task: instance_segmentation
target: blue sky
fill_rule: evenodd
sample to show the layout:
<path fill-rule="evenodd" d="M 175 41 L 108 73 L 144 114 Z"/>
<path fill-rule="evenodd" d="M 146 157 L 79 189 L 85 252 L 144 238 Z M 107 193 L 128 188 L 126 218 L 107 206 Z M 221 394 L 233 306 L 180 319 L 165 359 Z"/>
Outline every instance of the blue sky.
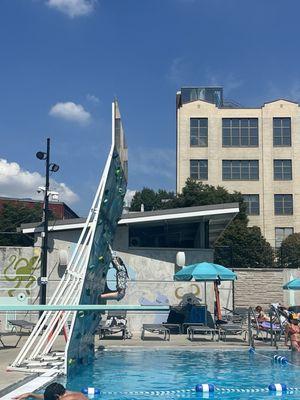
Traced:
<path fill-rule="evenodd" d="M 0 12 L 0 133 L 1 140 L 0 165 L 0 195 L 24 197 L 36 197 L 35 188 L 43 183 L 43 164 L 35 158 L 35 152 L 45 147 L 46 137 L 52 137 L 52 160 L 61 165 L 60 171 L 52 176 L 63 199 L 81 215 L 86 215 L 95 192 L 109 147 L 111 124 L 111 102 L 115 96 L 119 99 L 129 150 L 129 190 L 145 187 L 175 189 L 175 93 L 183 85 L 223 85 L 225 96 L 247 106 L 261 105 L 265 101 L 281 97 L 300 101 L 299 50 L 299 20 L 300 4 L 298 0 L 105 0 L 2 0 Z"/>

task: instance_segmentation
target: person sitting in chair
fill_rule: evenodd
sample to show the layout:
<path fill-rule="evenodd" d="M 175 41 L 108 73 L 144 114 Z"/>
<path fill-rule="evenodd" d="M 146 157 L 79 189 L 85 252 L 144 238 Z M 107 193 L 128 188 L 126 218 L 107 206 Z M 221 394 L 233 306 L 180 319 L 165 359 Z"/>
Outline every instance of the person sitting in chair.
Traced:
<path fill-rule="evenodd" d="M 119 300 L 123 299 L 126 293 L 126 290 L 128 275 L 127 269 L 124 263 L 120 257 L 113 255 L 112 256 L 112 264 L 116 271 L 116 291 L 112 291 L 104 293 L 99 296 L 101 299 L 114 300 L 121 301 Z"/>
<path fill-rule="evenodd" d="M 257 321 L 260 323 L 266 322 L 270 322 L 270 320 L 269 316 L 268 316 L 264 313 L 262 308 L 261 306 L 257 306 L 255 309 L 255 310 L 257 314 Z"/>

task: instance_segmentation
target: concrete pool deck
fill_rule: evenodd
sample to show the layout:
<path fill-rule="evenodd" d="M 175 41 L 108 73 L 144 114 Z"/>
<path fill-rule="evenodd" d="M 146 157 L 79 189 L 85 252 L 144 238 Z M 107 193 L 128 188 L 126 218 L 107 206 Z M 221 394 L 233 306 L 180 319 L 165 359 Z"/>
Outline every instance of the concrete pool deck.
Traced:
<path fill-rule="evenodd" d="M 238 350 L 247 350 L 249 346 L 247 341 L 243 341 L 242 337 L 238 335 L 234 336 L 229 336 L 226 342 L 222 341 L 218 342 L 210 340 L 210 336 L 204 335 L 200 336 L 194 341 L 189 341 L 186 335 L 171 335 L 171 341 L 164 341 L 156 335 L 148 334 L 145 340 L 140 340 L 140 334 L 136 333 L 131 339 L 122 340 L 117 336 L 100 340 L 96 336 L 96 349 L 135 349 L 139 349 L 143 348 L 156 350 L 177 348 L 189 350 L 195 349 Z M 21 384 L 31 380 L 37 375 L 35 374 L 26 374 L 22 372 L 13 371 L 9 372 L 5 368 L 14 360 L 27 338 L 23 337 L 20 342 L 18 348 L 0 348 L 0 398 L 14 386 L 20 386 Z M 276 351 L 275 346 L 271 347 L 269 342 L 264 342 L 256 340 L 255 345 L 257 349 L 271 350 Z M 53 350 L 63 350 L 65 343 L 63 337 L 60 337 Z M 15 342 L 15 337 L 5 337 L 5 343 L 12 346 Z M 288 348 L 284 345 L 283 339 L 278 344 L 278 349 L 283 350 Z"/>

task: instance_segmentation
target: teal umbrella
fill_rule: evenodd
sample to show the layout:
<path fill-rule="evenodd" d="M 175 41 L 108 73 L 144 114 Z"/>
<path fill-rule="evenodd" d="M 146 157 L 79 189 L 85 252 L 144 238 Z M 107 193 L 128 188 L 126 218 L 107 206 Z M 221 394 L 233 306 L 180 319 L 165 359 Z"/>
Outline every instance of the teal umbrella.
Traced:
<path fill-rule="evenodd" d="M 229 269 L 217 264 L 206 262 L 194 264 L 184 267 L 174 275 L 174 280 L 181 281 L 188 281 L 194 279 L 197 281 L 210 281 L 212 282 L 220 280 L 221 281 L 234 281 L 237 277 L 235 273 Z"/>
<path fill-rule="evenodd" d="M 235 273 L 229 269 L 217 264 L 206 262 L 201 262 L 203 263 L 194 264 L 184 267 L 174 275 L 174 280 L 179 281 L 189 281 L 193 279 L 197 281 L 214 282 L 214 288 L 215 292 L 217 309 L 218 319 L 221 319 L 221 311 L 218 284 L 219 281 L 233 281 L 238 277 Z"/>
<path fill-rule="evenodd" d="M 295 278 L 297 279 L 294 279 L 290 281 L 283 286 L 283 289 L 290 290 L 300 290 L 300 280 L 299 278 Z"/>

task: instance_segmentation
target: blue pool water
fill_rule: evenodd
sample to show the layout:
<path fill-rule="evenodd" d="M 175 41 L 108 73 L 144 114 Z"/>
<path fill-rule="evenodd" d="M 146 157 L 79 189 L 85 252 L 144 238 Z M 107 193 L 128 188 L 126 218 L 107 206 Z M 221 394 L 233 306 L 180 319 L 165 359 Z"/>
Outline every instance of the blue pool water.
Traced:
<path fill-rule="evenodd" d="M 288 352 L 257 351 L 257 354 L 250 354 L 247 350 L 237 351 L 195 350 L 136 350 L 111 350 L 99 352 L 95 364 L 84 368 L 80 374 L 67 382 L 67 387 L 71 390 L 79 390 L 88 386 L 100 388 L 103 393 L 98 399 L 114 400 L 171 399 L 191 399 L 204 398 L 201 394 L 186 390 L 194 389 L 196 384 L 203 383 L 213 383 L 224 392 L 215 392 L 213 399 L 261 399 L 273 397 L 268 391 L 254 392 L 227 392 L 226 389 L 259 389 L 264 390 L 272 383 L 284 383 L 289 387 L 300 388 L 300 354 Z M 274 364 L 272 358 L 275 353 L 286 356 L 293 365 L 282 365 Z M 300 390 L 293 393 L 284 394 L 279 397 L 283 398 L 300 399 Z"/>

